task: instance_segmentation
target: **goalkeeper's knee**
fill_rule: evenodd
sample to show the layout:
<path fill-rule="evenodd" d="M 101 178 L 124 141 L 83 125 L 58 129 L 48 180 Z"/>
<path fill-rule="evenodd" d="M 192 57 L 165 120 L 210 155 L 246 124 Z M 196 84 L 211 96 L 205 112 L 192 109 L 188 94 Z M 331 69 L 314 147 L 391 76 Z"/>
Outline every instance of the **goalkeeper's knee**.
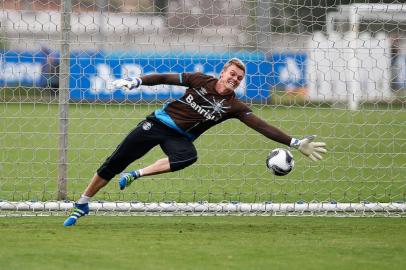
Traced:
<path fill-rule="evenodd" d="M 184 157 L 181 160 L 180 158 L 174 159 L 169 158 L 170 162 L 170 167 L 172 172 L 180 170 L 185 168 L 191 165 L 196 162 L 198 158 L 196 153 L 194 156 Z"/>

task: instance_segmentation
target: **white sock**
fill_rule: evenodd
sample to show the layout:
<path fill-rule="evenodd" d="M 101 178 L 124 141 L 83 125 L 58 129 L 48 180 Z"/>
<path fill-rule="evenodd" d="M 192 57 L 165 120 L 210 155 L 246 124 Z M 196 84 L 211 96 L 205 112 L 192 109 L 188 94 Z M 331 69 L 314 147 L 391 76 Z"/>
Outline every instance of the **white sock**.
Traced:
<path fill-rule="evenodd" d="M 141 169 L 138 170 L 139 177 L 143 176 L 143 170 Z"/>
<path fill-rule="evenodd" d="M 89 203 L 89 202 L 91 198 L 92 197 L 87 196 L 83 194 L 82 194 L 80 198 L 77 202 L 78 204 L 82 204 Z"/>

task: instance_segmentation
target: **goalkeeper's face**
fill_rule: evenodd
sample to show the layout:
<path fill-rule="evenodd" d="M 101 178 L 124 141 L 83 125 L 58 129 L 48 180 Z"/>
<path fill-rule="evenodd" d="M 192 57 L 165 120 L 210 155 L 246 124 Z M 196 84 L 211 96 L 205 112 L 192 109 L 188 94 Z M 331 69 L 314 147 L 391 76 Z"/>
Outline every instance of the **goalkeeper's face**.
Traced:
<path fill-rule="evenodd" d="M 241 69 L 235 65 L 233 64 L 222 70 L 220 77 L 219 82 L 222 86 L 220 91 L 218 92 L 221 94 L 228 94 L 236 90 L 239 85 L 244 78 L 245 74 L 245 72 Z"/>

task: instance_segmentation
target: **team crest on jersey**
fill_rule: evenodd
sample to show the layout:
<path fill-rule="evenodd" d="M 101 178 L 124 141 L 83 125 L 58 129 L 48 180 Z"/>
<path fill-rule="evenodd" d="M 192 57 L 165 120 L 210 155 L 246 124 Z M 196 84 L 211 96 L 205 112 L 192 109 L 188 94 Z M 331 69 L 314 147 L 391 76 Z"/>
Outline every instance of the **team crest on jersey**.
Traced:
<path fill-rule="evenodd" d="M 151 129 L 152 125 L 153 124 L 147 121 L 145 121 L 142 125 L 142 129 L 146 131 Z"/>

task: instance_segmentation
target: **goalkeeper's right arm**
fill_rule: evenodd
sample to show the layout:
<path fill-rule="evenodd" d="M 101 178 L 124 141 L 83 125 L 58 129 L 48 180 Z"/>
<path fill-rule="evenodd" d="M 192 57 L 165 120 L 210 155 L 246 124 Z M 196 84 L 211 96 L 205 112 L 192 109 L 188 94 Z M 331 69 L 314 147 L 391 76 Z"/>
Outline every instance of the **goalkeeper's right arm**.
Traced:
<path fill-rule="evenodd" d="M 317 161 L 322 159 L 322 154 L 327 152 L 326 148 L 326 144 L 323 142 L 313 142 L 315 135 L 307 136 L 301 140 L 293 138 L 274 126 L 270 125 L 266 122 L 252 113 L 247 113 L 240 117 L 240 120 L 247 125 L 268 138 L 280 143 L 284 144 L 297 149 L 303 154 L 308 157 L 313 161 Z"/>
<path fill-rule="evenodd" d="M 317 135 L 311 135 L 307 136 L 301 140 L 293 138 L 290 144 L 291 147 L 296 148 L 303 154 L 311 159 L 311 160 L 316 161 L 321 160 L 322 158 L 321 154 L 327 153 L 326 146 L 327 145 L 323 142 L 313 142 L 313 141 L 316 136 Z"/>
<path fill-rule="evenodd" d="M 126 89 L 127 90 L 132 90 L 137 88 L 141 85 L 151 86 L 163 84 L 168 85 L 183 85 L 181 82 L 180 78 L 181 74 L 152 74 L 148 75 L 142 76 L 138 78 L 126 78 L 120 79 L 113 81 L 113 85 L 116 87 L 122 87 Z"/>

